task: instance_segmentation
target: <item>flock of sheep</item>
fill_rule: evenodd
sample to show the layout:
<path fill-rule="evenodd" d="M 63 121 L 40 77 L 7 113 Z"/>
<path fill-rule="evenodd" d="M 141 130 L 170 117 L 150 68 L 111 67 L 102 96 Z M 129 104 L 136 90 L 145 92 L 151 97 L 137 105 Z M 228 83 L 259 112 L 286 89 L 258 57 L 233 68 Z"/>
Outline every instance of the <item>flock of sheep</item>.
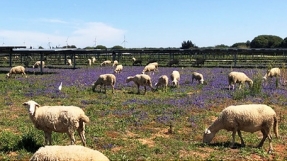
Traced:
<path fill-rule="evenodd" d="M 109 160 L 108 158 L 98 151 L 83 147 L 86 146 L 85 129 L 85 124 L 90 122 L 89 118 L 80 107 L 73 106 L 41 106 L 33 100 L 22 103 L 28 110 L 30 118 L 36 128 L 40 130 L 44 131 L 46 145 L 51 145 L 52 143 L 51 136 L 52 132 L 67 133 L 70 138 L 72 146 L 46 146 L 41 148 L 32 156 L 31 160 Z M 269 141 L 269 152 L 273 152 L 271 133 L 272 127 L 277 138 L 278 134 L 278 123 L 275 111 L 269 106 L 261 104 L 249 104 L 247 105 L 230 106 L 224 109 L 216 120 L 204 131 L 203 138 L 203 143 L 210 143 L 220 129 L 224 129 L 232 132 L 232 136 L 233 138 L 231 146 L 234 146 L 235 138 L 237 132 L 241 140 L 241 146 L 245 145 L 240 131 L 252 132 L 261 131 L 264 136 L 257 147 L 262 147 L 267 137 Z M 155 90 L 152 85 L 151 77 L 148 75 L 152 72 L 159 71 L 157 62 L 150 62 L 143 68 L 142 73 L 126 77 L 126 83 L 133 81 L 137 86 L 137 93 L 140 93 L 139 86 L 144 86 L 144 92 L 146 95 L 146 86 L 149 86 L 153 90 Z M 123 66 L 117 61 L 105 61 L 100 64 L 103 66 L 110 65 L 114 67 L 114 73 L 100 75 L 91 88 L 94 92 L 98 85 L 106 91 L 106 86 L 112 86 L 112 93 L 114 93 L 114 88 L 116 81 L 115 73 L 118 74 L 122 72 Z M 169 77 L 167 75 L 162 75 L 158 78 L 158 82 L 155 84 L 156 88 L 161 87 L 166 91 L 169 83 L 169 78 L 171 79 L 171 85 L 174 87 L 179 87 L 180 73 L 176 70 L 174 70 Z M 230 72 L 228 75 L 229 90 L 235 88 L 234 86 L 237 82 L 239 85 L 240 90 L 242 86 L 246 81 L 251 86 L 253 85 L 253 81 L 245 74 L 241 72 Z M 14 74 L 21 74 L 27 77 L 23 66 L 12 67 L 6 77 L 10 77 Z M 263 78 L 265 80 L 269 77 L 279 77 L 281 74 L 279 68 L 269 69 Z M 202 74 L 197 72 L 192 72 L 192 83 L 195 79 L 200 84 L 204 84 L 204 79 Z M 76 130 L 80 136 L 83 146 L 76 146 L 74 134 Z M 33 67 L 39 66 L 40 64 L 36 62 Z"/>

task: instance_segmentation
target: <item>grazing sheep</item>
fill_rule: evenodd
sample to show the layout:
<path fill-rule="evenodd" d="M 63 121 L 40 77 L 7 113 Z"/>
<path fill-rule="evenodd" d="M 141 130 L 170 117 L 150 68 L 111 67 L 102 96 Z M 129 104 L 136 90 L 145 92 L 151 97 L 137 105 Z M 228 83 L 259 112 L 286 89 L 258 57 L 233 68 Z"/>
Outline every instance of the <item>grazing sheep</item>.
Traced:
<path fill-rule="evenodd" d="M 248 76 L 247 77 L 245 73 L 241 72 L 231 72 L 228 74 L 229 90 L 230 90 L 231 85 L 233 90 L 234 90 L 235 86 L 234 88 L 234 84 L 239 83 L 239 88 L 240 90 L 242 86 L 246 81 L 249 85 L 249 87 L 252 87 L 253 83 L 253 82 Z"/>
<path fill-rule="evenodd" d="M 112 66 L 115 67 L 120 63 L 116 60 L 115 59 Z"/>
<path fill-rule="evenodd" d="M 273 130 L 277 138 L 278 136 L 278 123 L 275 111 L 270 107 L 266 105 L 262 104 L 250 104 L 246 105 L 230 106 L 223 110 L 219 116 L 208 129 L 205 130 L 203 137 L 203 143 L 210 143 L 215 136 L 215 135 L 219 130 L 224 129 L 228 131 L 233 131 L 232 135 L 233 139 L 231 144 L 232 148 L 234 146 L 236 131 L 240 138 L 242 146 L 245 146 L 241 133 L 241 131 L 250 132 L 252 133 L 257 131 L 261 131 L 263 135 L 262 139 L 258 145 L 258 147 L 262 147 L 267 137 L 269 141 L 269 152 L 273 151 L 272 143 L 271 130 L 273 125 Z"/>
<path fill-rule="evenodd" d="M 64 160 L 71 161 L 77 161 L 81 160 L 86 161 L 109 161 L 109 159 L 102 153 L 96 150 L 91 149 L 87 147 L 77 145 L 61 146 L 56 145 L 52 146 L 47 146 L 39 148 L 33 155 L 30 159 L 30 161 L 66 161 Z"/>
<path fill-rule="evenodd" d="M 177 59 L 172 59 L 174 60 L 170 60 L 167 64 L 167 66 L 171 67 L 173 65 L 179 65 L 179 60 Z"/>
<path fill-rule="evenodd" d="M 123 65 L 119 64 L 120 65 L 117 65 L 114 71 L 114 73 L 121 73 L 123 69 Z"/>
<path fill-rule="evenodd" d="M 168 81 L 168 76 L 164 75 L 161 75 L 159 78 L 157 83 L 155 84 L 156 88 L 156 89 L 161 86 L 163 86 L 164 90 L 167 91 Z"/>
<path fill-rule="evenodd" d="M 72 64 L 72 60 L 71 59 L 67 59 L 67 62 L 69 66 L 70 66 L 74 65 Z"/>
<path fill-rule="evenodd" d="M 152 84 L 151 77 L 145 74 L 138 74 L 134 76 L 131 76 L 127 77 L 126 82 L 126 83 L 130 83 L 128 82 L 133 81 L 137 86 L 138 90 L 137 94 L 140 94 L 140 90 L 139 88 L 140 86 L 144 86 L 144 94 L 146 94 L 146 86 L 148 86 L 152 89 L 150 90 L 154 90 L 152 86 Z"/>
<path fill-rule="evenodd" d="M 155 71 L 159 71 L 158 68 L 159 65 L 158 62 L 153 62 L 148 64 L 149 65 L 154 65 L 156 69 L 155 70 Z"/>
<path fill-rule="evenodd" d="M 198 83 L 203 84 L 204 83 L 204 79 L 202 74 L 197 72 L 193 72 L 192 75 L 192 84 L 195 78 L 196 81 L 198 81 Z"/>
<path fill-rule="evenodd" d="M 175 70 L 176 71 L 173 71 L 170 77 L 172 81 L 172 86 L 177 87 L 179 87 L 180 75 L 180 73 L 179 72 Z"/>
<path fill-rule="evenodd" d="M 34 65 L 33 64 L 33 68 L 37 68 L 41 67 L 41 61 L 36 61 Z M 42 68 L 46 67 L 45 66 L 45 62 L 43 60 L 42 62 Z"/>
<path fill-rule="evenodd" d="M 16 74 L 21 74 L 23 78 L 24 74 L 27 79 L 27 76 L 25 72 L 25 68 L 22 66 L 14 66 L 16 67 L 12 67 L 8 73 L 6 74 L 6 78 L 8 78 L 12 77 L 12 73 L 13 74 L 15 75 L 15 79 L 16 78 Z"/>
<path fill-rule="evenodd" d="M 100 65 L 101 66 L 111 65 L 111 61 L 109 60 L 105 60 L 107 61 L 103 61 Z"/>
<path fill-rule="evenodd" d="M 88 65 L 91 66 L 92 64 L 92 60 L 90 59 L 88 59 Z"/>
<path fill-rule="evenodd" d="M 133 57 L 132 59 L 133 61 L 133 66 L 138 65 L 142 65 L 142 60 L 135 60 L 137 59 Z"/>
<path fill-rule="evenodd" d="M 85 123 L 89 123 L 89 117 L 85 115 L 84 111 L 80 108 L 75 106 L 41 106 L 33 100 L 30 100 L 22 104 L 28 109 L 30 118 L 36 128 L 40 130 L 44 131 L 45 137 L 45 142 L 46 146 L 47 144 L 51 145 L 52 143 L 51 135 L 53 131 L 56 132 L 63 133 L 67 133 L 70 138 L 71 142 L 71 144 L 75 144 L 75 139 L 74 134 L 76 130 L 79 134 L 83 145 L 86 146 L 85 129 Z"/>
<path fill-rule="evenodd" d="M 155 65 L 154 64 L 150 64 L 146 66 L 145 66 L 142 72 L 142 74 L 145 74 L 147 72 L 153 72 L 154 75 L 154 71 L 158 70 L 157 69 Z"/>
<path fill-rule="evenodd" d="M 93 83 L 92 89 L 94 92 L 96 88 L 99 84 L 100 86 L 100 93 L 101 91 L 102 86 L 104 86 L 104 91 L 106 94 L 106 86 L 108 85 L 112 87 L 112 93 L 114 93 L 114 88 L 116 81 L 116 76 L 113 74 L 103 74 L 99 76 L 96 82 Z"/>
<path fill-rule="evenodd" d="M 281 72 L 279 68 L 272 68 L 268 70 L 267 71 L 264 77 L 262 78 L 265 80 L 267 80 L 268 77 L 272 78 L 275 77 L 276 77 L 276 78 L 281 76 Z"/>

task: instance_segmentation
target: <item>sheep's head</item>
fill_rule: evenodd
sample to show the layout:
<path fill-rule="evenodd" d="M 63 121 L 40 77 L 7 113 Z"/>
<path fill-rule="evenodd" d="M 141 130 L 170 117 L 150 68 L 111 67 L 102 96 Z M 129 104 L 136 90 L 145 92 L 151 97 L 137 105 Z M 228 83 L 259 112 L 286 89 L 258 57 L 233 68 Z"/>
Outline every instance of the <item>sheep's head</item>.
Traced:
<path fill-rule="evenodd" d="M 10 78 L 10 73 L 7 73 L 6 76 L 6 78 Z"/>
<path fill-rule="evenodd" d="M 205 129 L 203 137 L 203 143 L 205 143 L 209 144 L 211 142 L 215 135 L 215 133 L 212 133 L 209 129 Z"/>
<path fill-rule="evenodd" d="M 250 89 L 253 85 L 253 81 L 251 80 L 250 80 L 248 82 Z"/>
<path fill-rule="evenodd" d="M 34 101 L 33 100 L 29 100 L 29 101 L 23 103 L 24 106 L 28 108 L 30 115 L 34 115 L 35 112 L 37 107 L 40 107 L 40 105 Z"/>
<path fill-rule="evenodd" d="M 172 81 L 172 84 L 174 87 L 177 86 L 178 82 L 176 79 Z"/>

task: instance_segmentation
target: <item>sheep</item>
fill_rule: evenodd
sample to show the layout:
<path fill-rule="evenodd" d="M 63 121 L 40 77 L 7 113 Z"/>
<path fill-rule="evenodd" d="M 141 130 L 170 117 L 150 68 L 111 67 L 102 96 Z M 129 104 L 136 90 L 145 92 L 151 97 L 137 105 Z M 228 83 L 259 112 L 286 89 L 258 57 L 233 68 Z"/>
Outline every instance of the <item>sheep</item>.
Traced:
<path fill-rule="evenodd" d="M 88 65 L 91 66 L 92 64 L 92 60 L 90 59 L 88 59 Z"/>
<path fill-rule="evenodd" d="M 128 82 L 133 81 L 137 86 L 137 90 L 138 88 L 137 94 L 140 94 L 140 90 L 139 88 L 140 86 L 144 86 L 144 94 L 146 94 L 146 86 L 149 86 L 153 92 L 153 90 L 154 90 L 152 86 L 152 84 L 151 77 L 149 75 L 143 74 L 138 74 L 134 76 L 131 76 L 127 77 L 126 82 L 126 83 L 130 83 Z"/>
<path fill-rule="evenodd" d="M 86 160 L 86 161 L 90 160 L 97 161 L 109 161 L 109 159 L 102 153 L 96 150 L 94 150 L 90 148 L 78 145 L 61 146 L 55 145 L 53 146 L 47 146 L 39 148 L 33 155 L 30 159 L 30 161 L 43 161 L 41 160 L 50 161 L 62 161 L 66 160 L 73 161 Z"/>
<path fill-rule="evenodd" d="M 166 75 L 161 75 L 159 78 L 157 83 L 155 84 L 156 88 L 156 89 L 161 86 L 163 86 L 164 90 L 167 91 L 168 80 L 168 76 Z"/>
<path fill-rule="evenodd" d="M 196 82 L 197 80 L 199 84 L 203 84 L 204 83 L 204 79 L 202 74 L 197 72 L 193 72 L 192 75 L 192 84 L 195 78 Z"/>
<path fill-rule="evenodd" d="M 233 91 L 235 87 L 234 88 L 234 84 L 239 83 L 239 89 L 241 89 L 241 87 L 246 81 L 249 85 L 249 87 L 252 87 L 253 86 L 253 82 L 245 73 L 241 72 L 230 72 L 228 75 L 229 89 L 229 91 L 231 86 L 232 86 Z"/>
<path fill-rule="evenodd" d="M 155 65 L 154 64 L 150 64 L 146 66 L 145 66 L 142 72 L 142 74 L 145 74 L 147 72 L 153 72 L 154 75 L 154 71 L 158 70 L 157 69 Z"/>
<path fill-rule="evenodd" d="M 86 116 L 84 111 L 79 107 L 75 106 L 41 106 L 36 102 L 32 100 L 23 103 L 23 105 L 28 109 L 30 118 L 36 128 L 40 130 L 44 131 L 45 137 L 45 144 L 47 145 L 51 145 L 52 143 L 51 135 L 53 131 L 56 132 L 63 133 L 67 133 L 71 141 L 71 144 L 75 144 L 75 139 L 74 134 L 76 130 L 80 136 L 83 145 L 86 146 L 85 129 L 85 123 L 88 123 L 90 121 L 88 116 Z"/>
<path fill-rule="evenodd" d="M 99 76 L 97 80 L 93 83 L 92 89 L 94 92 L 96 88 L 99 84 L 100 86 L 100 93 L 101 91 L 102 86 L 104 86 L 104 91 L 106 94 L 106 86 L 108 85 L 112 87 L 112 93 L 114 93 L 114 88 L 116 81 L 116 76 L 113 74 L 103 74 Z"/>
<path fill-rule="evenodd" d="M 72 64 L 72 60 L 71 59 L 67 59 L 67 62 L 69 66 L 70 66 L 74 65 Z"/>
<path fill-rule="evenodd" d="M 111 61 L 109 60 L 105 60 L 107 61 L 103 61 L 100 65 L 101 66 L 111 65 Z"/>
<path fill-rule="evenodd" d="M 137 59 L 133 57 L 132 59 L 133 61 L 133 66 L 138 65 L 142 65 L 142 60 L 135 60 Z"/>
<path fill-rule="evenodd" d="M 154 65 L 156 69 L 155 70 L 155 71 L 159 71 L 158 68 L 159 65 L 158 62 L 154 62 L 147 64 L 150 65 L 150 64 Z"/>
<path fill-rule="evenodd" d="M 21 74 L 23 78 L 24 74 L 27 79 L 27 76 L 25 72 L 25 67 L 21 66 L 14 66 L 16 67 L 12 67 L 8 73 L 6 74 L 6 78 L 10 78 L 12 75 L 13 73 L 15 76 L 16 79 L 16 74 Z"/>
<path fill-rule="evenodd" d="M 276 78 L 281 76 L 281 72 L 279 68 L 272 68 L 268 70 L 267 71 L 263 78 L 265 80 L 267 80 L 268 77 L 272 78 L 275 77 L 276 77 Z"/>
<path fill-rule="evenodd" d="M 179 72 L 175 70 L 176 71 L 173 71 L 171 75 L 170 76 L 170 77 L 172 81 L 172 86 L 177 87 L 179 87 L 180 75 L 180 73 Z"/>
<path fill-rule="evenodd" d="M 93 64 L 95 64 L 96 60 L 96 59 L 93 55 L 91 58 Z"/>
<path fill-rule="evenodd" d="M 167 64 L 167 66 L 171 67 L 173 65 L 179 65 L 179 60 L 177 59 L 172 59 L 174 60 L 170 60 Z"/>
<path fill-rule="evenodd" d="M 36 61 L 34 65 L 33 64 L 33 68 L 37 68 L 41 67 L 41 61 Z M 45 62 L 43 60 L 42 62 L 42 68 L 46 67 L 45 66 Z"/>
<path fill-rule="evenodd" d="M 112 66 L 115 67 L 120 63 L 116 60 L 115 59 Z"/>
<path fill-rule="evenodd" d="M 270 107 L 266 105 L 262 104 L 247 104 L 245 105 L 230 106 L 224 109 L 219 116 L 213 123 L 213 124 L 206 129 L 203 136 L 203 143 L 210 143 L 215 136 L 215 135 L 219 130 L 224 129 L 228 131 L 233 131 L 232 135 L 233 141 L 232 139 L 231 147 L 235 146 L 234 145 L 236 132 L 237 132 L 240 138 L 242 146 L 245 146 L 241 133 L 241 131 L 250 132 L 252 133 L 257 131 L 261 131 L 263 135 L 262 139 L 258 145 L 258 147 L 262 147 L 267 137 L 269 141 L 269 153 L 273 150 L 272 144 L 271 131 L 273 125 L 273 130 L 277 138 L 278 136 L 278 123 L 275 111 Z"/>
<path fill-rule="evenodd" d="M 114 73 L 121 73 L 123 69 L 123 65 L 119 64 L 120 65 L 117 65 L 114 71 Z"/>

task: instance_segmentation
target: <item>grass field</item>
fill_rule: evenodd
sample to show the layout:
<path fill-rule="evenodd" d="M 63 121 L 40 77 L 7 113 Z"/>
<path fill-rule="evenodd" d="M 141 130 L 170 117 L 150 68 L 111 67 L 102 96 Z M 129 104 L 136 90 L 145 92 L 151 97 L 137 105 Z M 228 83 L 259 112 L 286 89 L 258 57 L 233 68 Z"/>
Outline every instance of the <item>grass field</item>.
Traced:
<path fill-rule="evenodd" d="M 286 144 L 287 129 L 286 124 L 287 87 L 274 79 L 268 80 L 268 84 L 262 84 L 262 77 L 265 73 L 265 69 L 257 69 L 205 68 L 160 68 L 158 72 L 151 76 L 154 85 L 159 76 L 165 74 L 169 76 L 173 70 L 177 70 L 181 73 L 180 88 L 169 87 L 167 93 L 159 89 L 153 92 L 147 87 L 147 94 L 143 96 L 143 90 L 141 86 L 141 94 L 136 94 L 137 90 L 134 82 L 126 83 L 126 77 L 141 73 L 143 67 L 124 67 L 123 73 L 116 74 L 117 80 L 115 93 L 113 95 L 109 86 L 106 93 L 91 90 L 92 84 L 101 74 L 114 72 L 111 67 L 90 67 L 78 69 L 51 69 L 45 68 L 44 72 L 55 73 L 40 75 L 29 74 L 27 79 L 19 76 L 15 79 L 5 79 L 5 74 L 0 74 L 0 90 L 2 98 L 0 102 L 0 160 L 28 160 L 39 147 L 44 146 L 44 135 L 42 131 L 36 129 L 29 118 L 28 111 L 21 104 L 31 99 L 42 105 L 75 105 L 81 107 L 89 117 L 91 121 L 86 127 L 87 146 L 100 151 L 106 155 L 112 160 L 283 160 L 287 159 Z M 273 138 L 273 146 L 275 151 L 268 155 L 268 139 L 261 149 L 254 148 L 262 138 L 261 132 L 251 133 L 242 132 L 247 147 L 239 147 L 240 139 L 236 136 L 237 148 L 230 148 L 229 144 L 232 138 L 231 133 L 224 130 L 219 131 L 213 140 L 211 145 L 202 145 L 202 136 L 204 131 L 216 118 L 222 109 L 230 105 L 248 104 L 251 103 L 261 103 L 266 104 L 274 108 L 279 120 L 279 130 L 280 138 Z M 228 90 L 227 74 L 231 71 L 244 71 L 254 82 L 254 87 L 250 89 L 246 85 L 243 90 Z M 52 140 L 54 145 L 69 145 L 69 140 L 67 134 L 53 133 Z M 202 73 L 207 84 L 201 86 L 195 82 L 191 84 L 191 74 L 194 71 Z M 58 86 L 62 81 L 63 85 L 62 91 L 58 91 Z M 80 137 L 76 134 L 77 144 L 81 144 Z M 28 73 L 33 73 L 33 69 L 27 69 Z"/>

